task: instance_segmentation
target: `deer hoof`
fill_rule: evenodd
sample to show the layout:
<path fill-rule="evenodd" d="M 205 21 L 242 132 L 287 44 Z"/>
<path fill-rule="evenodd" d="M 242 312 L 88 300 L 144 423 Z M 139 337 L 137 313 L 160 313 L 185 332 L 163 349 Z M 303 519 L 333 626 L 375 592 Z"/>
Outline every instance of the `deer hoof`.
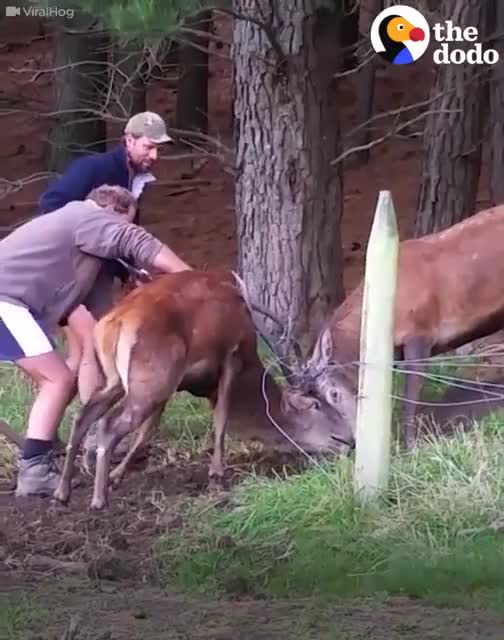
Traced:
<path fill-rule="evenodd" d="M 223 476 L 210 476 L 208 486 L 208 491 L 211 493 L 217 493 L 223 491 L 224 487 L 224 480 Z"/>
<path fill-rule="evenodd" d="M 109 475 L 109 481 L 112 486 L 113 489 L 117 489 L 119 486 L 121 482 L 122 478 L 122 474 L 115 473 L 114 470 Z"/>
<path fill-rule="evenodd" d="M 70 496 L 70 491 L 66 487 L 58 486 L 54 492 L 53 495 L 54 499 L 55 499 L 61 503 L 66 504 L 68 503 Z"/>
<path fill-rule="evenodd" d="M 90 507 L 92 511 L 99 511 L 103 510 L 106 505 L 106 501 L 102 498 L 98 498 L 94 497 L 92 500 Z"/>

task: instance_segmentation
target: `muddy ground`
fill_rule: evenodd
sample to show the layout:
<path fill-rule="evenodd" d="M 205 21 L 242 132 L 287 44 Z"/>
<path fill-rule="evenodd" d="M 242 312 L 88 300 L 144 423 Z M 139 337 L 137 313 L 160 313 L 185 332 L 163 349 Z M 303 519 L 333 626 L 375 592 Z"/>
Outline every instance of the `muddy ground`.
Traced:
<path fill-rule="evenodd" d="M 320 638 L 432 638 L 501 638 L 504 620 L 482 612 L 431 608 L 418 602 L 395 599 L 378 603 L 322 604 L 312 600 L 254 601 L 243 594 L 233 592 L 227 600 L 190 599 L 159 588 L 150 549 L 157 536 L 178 526 L 172 510 L 177 500 L 205 492 L 206 470 L 204 459 L 148 465 L 150 470 L 132 472 L 118 492 L 113 493 L 109 510 L 99 515 L 89 513 L 90 481 L 76 491 L 69 508 L 42 499 L 15 503 L 8 482 L 0 486 L 0 587 L 5 596 L 31 592 L 34 601 L 50 611 L 48 619 L 34 613 L 33 632 L 22 638 L 61 638 L 75 612 L 82 615 L 82 638 L 140 639 L 175 638 L 241 639 Z M 163 159 L 157 171 L 159 182 L 148 189 L 143 206 L 146 226 L 194 265 L 233 268 L 236 254 L 234 237 L 233 184 L 216 159 L 210 159 L 198 174 L 201 185 L 179 190 L 162 183 L 194 174 L 190 162 Z M 346 170 L 343 230 L 346 288 L 354 286 L 362 274 L 364 252 L 378 190 L 392 189 L 402 238 L 411 234 L 419 179 L 420 139 L 410 137 L 374 147 L 369 166 Z M 4 19 L 0 24 L 0 103 L 13 108 L 47 109 L 51 93 L 51 76 L 42 74 L 37 78 L 18 70 L 51 66 L 50 43 L 38 39 L 35 25 L 17 20 L 15 32 Z M 0 150 L 0 177 L 16 180 L 45 170 L 46 121 L 31 114 L 11 113 L 2 116 L 2 144 Z M 425 64 L 411 69 L 390 69 L 378 72 L 377 109 L 391 109 L 427 97 L 431 71 Z M 231 71 L 229 63 L 219 58 L 211 59 L 210 124 L 212 133 L 229 144 Z M 30 216 L 45 181 L 22 185 L 16 192 L 0 200 L 0 221 L 3 235 L 11 225 Z M 173 119 L 176 95 L 159 83 L 151 89 L 147 106 Z M 354 94 L 350 79 L 342 82 L 341 103 L 345 128 L 355 124 Z M 487 195 L 484 177 L 480 192 L 480 206 L 485 206 Z M 230 40 L 229 28 L 221 28 L 222 38 Z M 241 471 L 248 469 L 241 460 Z"/>

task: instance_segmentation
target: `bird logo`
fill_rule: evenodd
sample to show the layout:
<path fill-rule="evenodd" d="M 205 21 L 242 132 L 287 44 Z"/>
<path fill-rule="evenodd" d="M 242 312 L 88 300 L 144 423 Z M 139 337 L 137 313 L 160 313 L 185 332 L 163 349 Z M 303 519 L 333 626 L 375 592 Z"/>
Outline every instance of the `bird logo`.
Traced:
<path fill-rule="evenodd" d="M 388 8 L 378 14 L 372 24 L 370 37 L 372 46 L 377 53 L 390 63 L 398 65 L 409 64 L 420 58 L 427 50 L 430 38 L 430 31 L 428 23 L 421 13 L 414 8 L 402 5 L 395 5 Z"/>

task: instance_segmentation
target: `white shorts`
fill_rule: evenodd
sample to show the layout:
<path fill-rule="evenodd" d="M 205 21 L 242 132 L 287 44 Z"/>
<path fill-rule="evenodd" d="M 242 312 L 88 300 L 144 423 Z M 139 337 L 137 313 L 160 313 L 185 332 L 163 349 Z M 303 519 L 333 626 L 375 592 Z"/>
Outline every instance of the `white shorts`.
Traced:
<path fill-rule="evenodd" d="M 40 318 L 28 309 L 5 301 L 0 301 L 0 361 L 13 362 L 23 358 L 41 355 L 55 350 L 56 346 L 48 329 Z"/>

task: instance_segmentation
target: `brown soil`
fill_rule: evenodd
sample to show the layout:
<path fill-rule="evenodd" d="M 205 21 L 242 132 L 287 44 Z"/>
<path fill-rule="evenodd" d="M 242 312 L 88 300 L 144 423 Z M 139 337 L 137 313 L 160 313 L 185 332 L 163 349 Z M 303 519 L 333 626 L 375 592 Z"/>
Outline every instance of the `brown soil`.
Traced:
<path fill-rule="evenodd" d="M 202 638 L 229 639 L 237 637 L 257 640 L 275 638 L 386 638 L 501 638 L 503 620 L 475 611 L 437 609 L 403 600 L 343 605 L 323 605 L 312 600 L 265 602 L 236 597 L 227 601 L 190 599 L 155 589 L 149 551 L 153 539 L 179 525 L 172 514 L 176 500 L 203 492 L 207 476 L 204 460 L 178 462 L 130 474 L 118 492 L 112 493 L 110 508 L 100 516 L 88 512 L 91 484 L 76 490 L 69 508 L 42 499 L 16 503 L 5 482 L 0 488 L 0 579 L 5 595 L 28 590 L 51 610 L 50 621 L 34 625 L 33 638 L 60 638 L 72 614 L 79 612 L 83 617 L 83 625 L 91 639 L 108 630 L 110 639 Z M 189 161 L 171 161 L 163 159 L 157 172 L 159 183 L 148 190 L 143 206 L 146 226 L 196 266 L 233 267 L 236 253 L 234 235 L 233 184 L 216 159 L 210 159 L 198 176 L 208 183 L 176 196 L 163 182 L 192 172 Z M 362 274 L 364 251 L 379 189 L 392 189 L 402 238 L 411 234 L 419 177 L 419 140 L 410 139 L 391 142 L 374 148 L 369 166 L 345 172 L 345 209 L 343 223 L 347 288 L 354 286 Z M 50 44 L 42 40 L 32 41 L 37 29 L 29 21 L 19 19 L 14 33 L 5 19 L 0 24 L 0 107 L 48 109 L 51 89 L 50 77 L 43 75 L 31 82 L 31 73 L 14 73 L 12 69 L 50 66 Z M 2 145 L 0 149 L 0 176 L 15 181 L 45 169 L 44 154 L 47 131 L 45 121 L 26 114 L 13 113 L 2 116 Z M 380 71 L 377 92 L 377 109 L 385 110 L 427 97 L 430 69 L 421 67 Z M 210 123 L 213 134 L 230 144 L 230 67 L 224 60 L 213 58 L 210 91 Z M 31 216 L 45 181 L 29 183 L 0 201 L 1 234 L 6 234 L 8 226 Z M 148 107 L 173 119 L 175 100 L 174 93 L 159 84 L 150 91 Z M 355 101 L 350 80 L 343 82 L 341 102 L 345 128 L 354 124 Z M 484 205 L 487 191 L 482 187 L 479 201 Z M 229 39 L 229 30 L 223 29 L 223 37 Z"/>
<path fill-rule="evenodd" d="M 70 624 L 77 623 L 83 640 L 156 640 L 161 638 L 231 640 L 238 637 L 253 640 L 304 638 L 356 640 L 370 634 L 377 639 L 443 639 L 501 638 L 504 618 L 486 612 L 436 607 L 402 598 L 341 603 L 321 602 L 314 598 L 269 601 L 260 597 L 253 598 L 234 590 L 226 600 L 184 596 L 170 588 L 163 590 L 157 586 L 156 568 L 150 556 L 151 543 L 160 535 L 174 530 L 182 524 L 174 511 L 177 500 L 205 492 L 206 466 L 202 460 L 157 466 L 150 464 L 147 470 L 131 472 L 121 489 L 112 494 L 108 509 L 98 515 L 88 510 L 92 486 L 88 478 L 80 488 L 75 489 L 69 506 L 65 507 L 48 500 L 30 499 L 14 502 L 6 484 L 0 485 L 0 609 L 2 600 L 19 603 L 21 595 L 29 595 L 29 603 L 49 612 L 48 617 L 36 615 L 26 639 L 59 640 Z M 257 470 L 264 473 L 270 468 L 267 461 Z M 239 469 L 235 469 L 235 481 L 239 480 Z"/>

